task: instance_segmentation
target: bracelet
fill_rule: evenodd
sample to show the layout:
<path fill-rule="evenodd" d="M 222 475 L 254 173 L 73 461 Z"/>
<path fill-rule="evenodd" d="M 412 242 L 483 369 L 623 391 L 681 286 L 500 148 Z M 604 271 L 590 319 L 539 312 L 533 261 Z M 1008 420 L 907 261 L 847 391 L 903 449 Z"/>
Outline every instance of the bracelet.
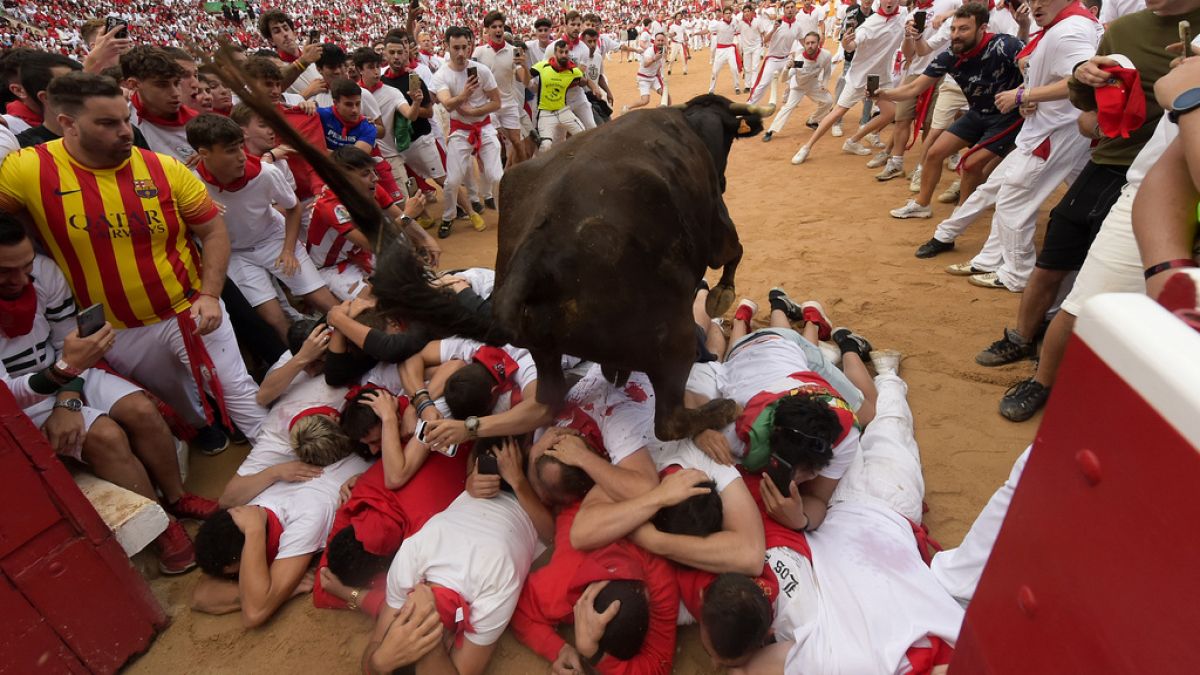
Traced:
<path fill-rule="evenodd" d="M 414 393 L 412 397 L 414 401 L 418 398 L 425 396 L 429 397 L 429 393 L 427 388 L 421 388 Z"/>
<path fill-rule="evenodd" d="M 69 380 L 78 376 L 82 373 L 82 369 L 76 368 L 67 363 L 64 358 L 60 358 L 52 365 L 56 375 L 64 375 L 63 382 L 69 381 Z"/>
<path fill-rule="evenodd" d="M 417 411 L 418 417 L 426 409 L 431 406 L 435 405 L 432 400 L 427 400 L 417 405 Z"/>
<path fill-rule="evenodd" d="M 1016 102 L 1018 106 L 1022 105 L 1024 93 L 1024 87 L 1022 86 L 1017 88 L 1016 93 Z"/>
<path fill-rule="evenodd" d="M 1193 268 L 1200 267 L 1194 259 L 1188 258 L 1180 258 L 1166 261 L 1156 264 L 1145 269 L 1143 278 L 1148 279 L 1164 271 L 1180 268 Z"/>
<path fill-rule="evenodd" d="M 199 291 L 195 294 L 199 297 L 206 296 L 219 301 L 219 297 L 216 295 L 209 292 Z"/>

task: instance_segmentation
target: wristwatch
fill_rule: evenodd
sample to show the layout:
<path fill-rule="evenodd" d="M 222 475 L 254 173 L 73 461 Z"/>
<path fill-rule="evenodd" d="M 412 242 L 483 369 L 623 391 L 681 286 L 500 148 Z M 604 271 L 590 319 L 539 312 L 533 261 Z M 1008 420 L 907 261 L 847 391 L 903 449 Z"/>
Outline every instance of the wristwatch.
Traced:
<path fill-rule="evenodd" d="M 1181 116 L 1200 107 L 1200 87 L 1194 87 L 1181 93 L 1174 101 L 1171 105 L 1171 110 L 1167 112 L 1169 121 L 1177 124 Z"/>
<path fill-rule="evenodd" d="M 52 408 L 62 408 L 72 412 L 81 412 L 83 405 L 81 399 L 77 398 L 70 398 L 56 401 Z"/>
<path fill-rule="evenodd" d="M 465 419 L 464 424 L 470 438 L 476 438 L 478 435 L 478 431 L 480 423 L 480 419 L 475 416 L 470 416 Z"/>

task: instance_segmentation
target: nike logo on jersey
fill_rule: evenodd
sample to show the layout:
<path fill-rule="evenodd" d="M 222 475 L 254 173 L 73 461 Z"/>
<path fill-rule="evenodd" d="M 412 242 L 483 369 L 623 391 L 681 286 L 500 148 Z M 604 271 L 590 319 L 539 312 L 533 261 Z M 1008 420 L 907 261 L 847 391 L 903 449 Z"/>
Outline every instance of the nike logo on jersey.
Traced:
<path fill-rule="evenodd" d="M 53 193 L 57 196 L 64 196 L 75 193 L 82 191 L 78 189 L 63 191 L 60 189 L 55 189 Z"/>

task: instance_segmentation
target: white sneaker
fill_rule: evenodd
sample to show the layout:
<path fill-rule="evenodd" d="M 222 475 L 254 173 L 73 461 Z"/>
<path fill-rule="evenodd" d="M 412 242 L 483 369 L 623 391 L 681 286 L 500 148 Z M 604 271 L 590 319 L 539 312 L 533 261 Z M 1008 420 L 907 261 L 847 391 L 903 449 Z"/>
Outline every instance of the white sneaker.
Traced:
<path fill-rule="evenodd" d="M 885 148 L 886 144 L 882 141 L 878 132 L 877 132 L 866 135 L 865 139 L 867 143 L 876 148 Z"/>
<path fill-rule="evenodd" d="M 932 210 L 930 206 L 922 206 L 917 203 L 916 200 L 910 199 L 904 206 L 890 211 L 890 215 L 894 218 L 900 219 L 917 218 L 922 218 L 929 219 L 932 215 Z"/>
<path fill-rule="evenodd" d="M 938 198 L 939 203 L 956 203 L 959 201 L 961 193 L 961 180 L 955 180 L 949 188 L 941 194 Z"/>
<path fill-rule="evenodd" d="M 912 193 L 916 193 L 920 192 L 920 186 L 922 174 L 922 168 L 919 164 L 910 178 L 909 191 Z"/>
<path fill-rule="evenodd" d="M 843 137 L 844 135 L 842 124 L 839 122 L 834 124 L 831 132 L 833 137 Z"/>
<path fill-rule="evenodd" d="M 955 170 L 960 160 L 960 153 L 956 153 L 947 158 L 946 163 L 946 168 L 950 170 Z"/>
<path fill-rule="evenodd" d="M 834 366 L 840 365 L 842 358 L 841 350 L 835 345 L 826 341 L 820 341 L 817 346 L 824 357 L 826 362 Z"/>
<path fill-rule="evenodd" d="M 887 163 L 883 171 L 874 177 L 881 182 L 890 180 L 894 178 L 900 178 L 906 176 L 902 161 L 898 162 L 891 158 Z"/>
<path fill-rule="evenodd" d="M 851 139 L 847 139 L 842 146 L 843 151 L 847 153 L 862 156 L 871 155 L 871 150 L 856 142 Z"/>
<path fill-rule="evenodd" d="M 866 163 L 867 168 L 878 168 L 887 164 L 890 158 L 889 154 L 885 151 L 878 151 L 872 159 Z"/>
<path fill-rule="evenodd" d="M 794 165 L 802 164 L 809 157 L 810 148 L 806 145 L 801 147 L 793 157 L 790 162 Z"/>
<path fill-rule="evenodd" d="M 870 360 L 875 369 L 877 374 L 881 375 L 888 374 L 896 375 L 903 357 L 902 353 L 896 350 L 886 349 L 881 350 L 873 350 L 870 354 Z"/>

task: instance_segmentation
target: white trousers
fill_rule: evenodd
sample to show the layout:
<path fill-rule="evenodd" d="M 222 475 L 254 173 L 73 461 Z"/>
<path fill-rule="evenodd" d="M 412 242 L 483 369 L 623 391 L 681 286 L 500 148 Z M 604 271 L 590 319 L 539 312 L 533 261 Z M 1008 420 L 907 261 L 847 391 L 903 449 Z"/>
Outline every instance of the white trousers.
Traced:
<path fill-rule="evenodd" d="M 982 249 L 970 263 L 978 269 L 996 272 L 1007 288 L 1016 291 L 1023 290 L 1036 262 L 1034 242 L 1038 210 L 1061 183 L 1071 184 L 1086 164 L 1089 154 L 1089 143 L 1072 127 L 1068 129 L 1058 129 L 1051 137 L 1052 150 L 1049 158 L 1044 160 L 1018 148 L 1011 151 L 996 168 L 985 183 L 979 186 L 948 218 L 939 224 L 934 236 L 940 241 L 952 242 L 986 209 L 994 205 L 995 209 L 989 236 Z"/>
<path fill-rule="evenodd" d="M 568 93 L 567 100 L 567 105 L 582 125 L 585 130 L 595 128 L 596 124 L 594 117 L 591 103 L 581 91 L 578 94 Z"/>
<path fill-rule="evenodd" d="M 190 359 L 177 320 L 169 319 L 147 326 L 123 329 L 116 332 L 116 341 L 105 357 L 114 369 L 136 381 L 157 395 L 194 426 L 200 427 L 205 425 L 199 392 L 190 365 Z M 258 386 L 247 372 L 228 314 L 221 302 L 222 320 L 217 330 L 201 337 L 211 359 L 223 392 L 227 411 L 232 421 L 245 436 L 252 439 L 257 433 L 268 411 L 256 402 Z"/>
<path fill-rule="evenodd" d="M 906 399 L 907 385 L 897 374 L 883 374 L 875 378 L 878 395 L 875 418 L 867 425 L 861 436 L 861 449 L 840 481 L 830 502 L 830 506 L 842 502 L 879 501 L 913 522 L 920 524 L 923 512 L 924 486 L 919 449 L 914 434 L 912 413 Z"/>
<path fill-rule="evenodd" d="M 553 142 L 559 142 L 569 135 L 575 135 L 581 133 L 585 130 L 581 122 L 568 106 L 554 111 L 542 110 L 538 111 L 538 132 L 540 140 L 539 149 L 548 149 Z"/>
<path fill-rule="evenodd" d="M 931 566 L 934 575 L 946 590 L 965 607 L 972 598 L 995 543 L 1031 450 L 1031 445 L 1017 458 L 1006 482 L 995 492 L 974 522 L 958 548 L 945 550 L 934 555 Z"/>
<path fill-rule="evenodd" d="M 758 103 L 769 90 L 772 80 L 790 63 L 786 57 L 776 57 L 766 56 L 753 84 L 747 84 L 751 90 L 748 103 L 753 104 Z"/>
<path fill-rule="evenodd" d="M 709 91 L 712 92 L 715 88 L 718 75 L 720 70 L 724 67 L 728 67 L 736 89 L 742 89 L 742 80 L 737 68 L 736 52 L 734 47 L 724 47 L 726 48 L 714 49 L 712 62 L 713 64 Z"/>
<path fill-rule="evenodd" d="M 743 67 L 742 76 L 744 82 L 751 82 L 753 77 L 756 75 L 761 65 L 764 50 L 760 47 L 750 49 L 742 49 Z"/>
<path fill-rule="evenodd" d="M 683 61 L 684 73 L 687 74 L 687 65 L 688 61 L 684 44 L 680 42 L 672 42 L 670 51 L 668 57 L 668 62 L 673 63 L 677 61 Z"/>
<path fill-rule="evenodd" d="M 792 112 L 801 102 L 806 95 L 818 105 L 817 111 L 813 112 L 810 118 L 819 120 L 833 108 L 833 96 L 814 79 L 802 88 L 790 87 L 788 97 L 784 106 L 776 115 L 769 129 L 773 133 L 777 133 L 783 129 Z"/>
<path fill-rule="evenodd" d="M 447 178 L 444 192 L 447 196 L 444 200 L 443 219 L 449 221 L 454 219 L 457 205 L 454 196 L 467 179 L 475 156 L 475 149 L 468 139 L 469 135 L 467 131 L 460 130 L 452 133 L 447 140 Z M 490 124 L 480 129 L 481 143 L 479 154 L 481 169 L 480 179 L 484 185 L 490 186 L 499 181 L 503 172 L 500 156 L 501 152 L 501 145 L 495 128 Z"/>

